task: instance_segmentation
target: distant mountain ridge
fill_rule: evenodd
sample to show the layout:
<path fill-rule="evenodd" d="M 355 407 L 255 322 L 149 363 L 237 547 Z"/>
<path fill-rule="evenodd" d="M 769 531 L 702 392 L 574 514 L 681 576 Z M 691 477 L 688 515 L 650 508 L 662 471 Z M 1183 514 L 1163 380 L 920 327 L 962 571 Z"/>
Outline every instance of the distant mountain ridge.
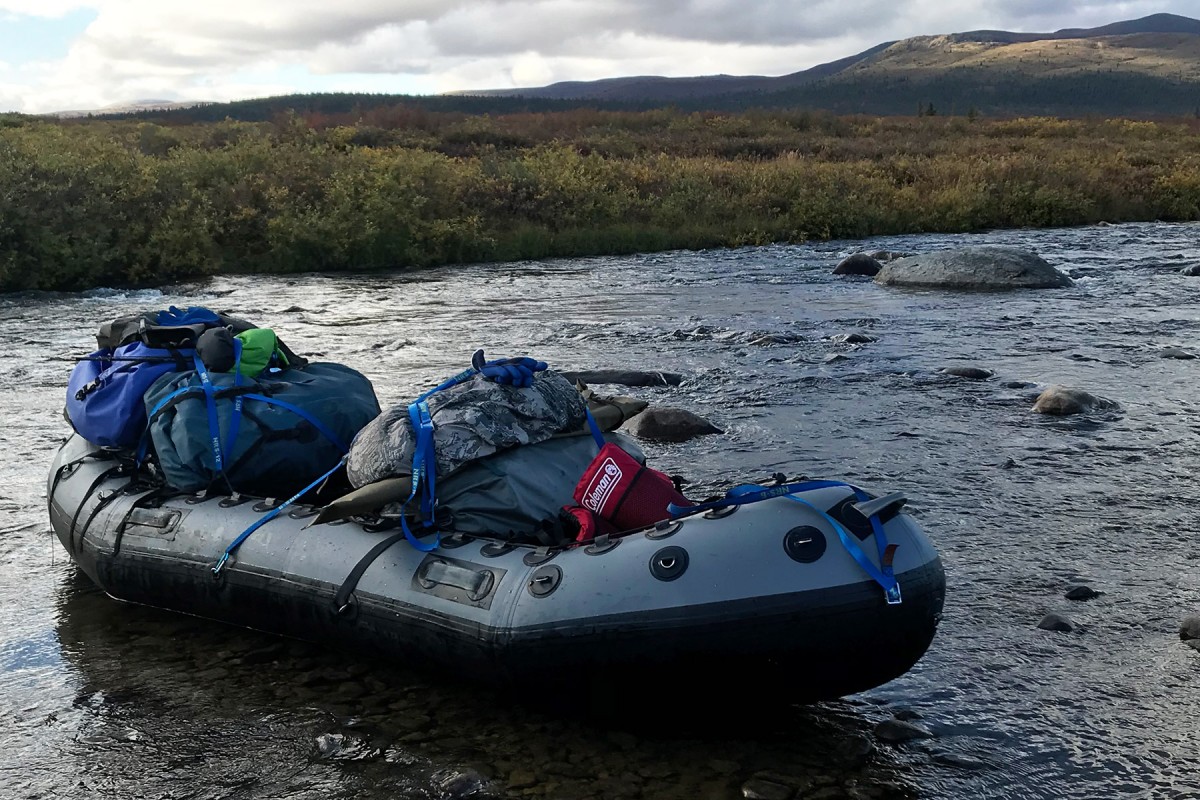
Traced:
<path fill-rule="evenodd" d="M 48 113 L 44 115 L 66 119 L 93 116 L 101 116 L 125 114 L 135 114 L 141 112 L 189 108 L 207 104 L 205 101 L 175 101 L 160 99 L 144 99 L 126 103 L 116 103 L 98 109 L 88 110 L 68 110 Z"/>
<path fill-rule="evenodd" d="M 548 86 L 456 93 L 463 95 L 650 104 L 682 103 L 687 106 L 736 109 L 761 106 L 804 105 L 841 112 L 914 113 L 918 104 L 966 113 L 969 108 L 994 113 L 1027 113 L 1074 114 L 1127 112 L 1133 115 L 1191 113 L 1200 108 L 1200 20 L 1164 13 L 1087 29 L 1068 28 L 1046 34 L 988 30 L 921 36 L 881 43 L 858 54 L 779 77 L 722 75 L 675 78 L 649 76 L 555 83 Z"/>
<path fill-rule="evenodd" d="M 182 123 L 224 120 L 266 121 L 285 111 L 321 115 L 356 114 L 374 109 L 402 107 L 467 114 L 549 113 L 586 107 L 633 111 L 670 106 L 685 111 L 741 111 L 754 108 L 818 109 L 841 114 L 910 115 L 918 113 L 1080 117 L 1097 115 L 1132 118 L 1200 116 L 1200 20 L 1171 14 L 1159 14 L 1087 29 L 1069 28 L 1045 34 L 987 30 L 920 36 L 881 43 L 862 52 L 801 71 L 776 77 L 720 75 L 689 77 L 636 76 L 558 83 L 543 87 L 458 92 L 427 96 L 350 93 L 297 94 L 220 103 L 162 103 L 154 101 L 86 112 L 64 112 L 63 116 L 133 117 Z"/>

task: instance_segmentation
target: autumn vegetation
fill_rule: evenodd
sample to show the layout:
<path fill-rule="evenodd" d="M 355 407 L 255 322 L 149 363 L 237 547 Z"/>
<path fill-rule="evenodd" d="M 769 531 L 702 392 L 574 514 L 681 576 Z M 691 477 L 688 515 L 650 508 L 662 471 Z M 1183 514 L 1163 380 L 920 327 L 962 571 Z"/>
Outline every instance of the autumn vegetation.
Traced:
<path fill-rule="evenodd" d="M 725 112 L 574 110 L 487 115 L 390 106 L 335 114 L 282 114 L 267 122 L 224 121 L 168 125 L 139 119 L 63 121 L 0 115 L 0 291 L 158 284 L 222 273 L 385 270 L 453 263 L 750 245 L 900 233 L 1076 225 L 1108 221 L 1200 219 L 1200 121 L 989 119 L 973 113 L 946 117 L 930 107 L 922 117 L 852 117 L 796 110 Z"/>

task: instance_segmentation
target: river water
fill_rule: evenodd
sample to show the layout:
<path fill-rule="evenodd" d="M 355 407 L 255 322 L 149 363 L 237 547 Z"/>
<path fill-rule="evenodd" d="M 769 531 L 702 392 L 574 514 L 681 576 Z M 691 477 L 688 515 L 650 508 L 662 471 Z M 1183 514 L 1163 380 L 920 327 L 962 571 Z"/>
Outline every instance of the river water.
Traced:
<path fill-rule="evenodd" d="M 0 693 L 0 798 L 737 798 L 747 781 L 768 779 L 801 797 L 1199 797 L 1200 653 L 1179 642 L 1179 620 L 1200 610 L 1197 361 L 1161 357 L 1168 346 L 1200 353 L 1200 280 L 1178 272 L 1200 261 L 1200 225 L 1138 224 L 1044 231 L 1014 231 L 449 268 L 419 273 L 237 277 L 155 290 L 0 296 Z M 878 490 L 902 490 L 944 557 L 949 584 L 944 621 L 930 652 L 908 675 L 863 695 L 810 707 L 761 708 L 680 730 L 647 728 L 642 720 L 596 722 L 497 697 L 395 664 L 114 602 L 80 578 L 49 532 L 44 495 L 45 470 L 66 429 L 60 413 L 71 357 L 90 351 L 98 324 L 118 315 L 172 305 L 207 305 L 276 329 L 295 350 L 352 365 L 372 378 L 383 403 L 403 401 L 465 365 L 476 346 L 494 356 L 531 354 L 561 369 L 624 367 L 682 372 L 682 387 L 630 390 L 652 402 L 693 408 L 726 431 L 685 444 L 647 446 L 653 464 L 706 484 L 768 477 L 773 472 L 848 479 Z M 1002 294 L 900 290 L 828 274 L 840 257 L 865 248 L 917 252 L 970 243 L 1030 247 L 1077 279 L 1075 288 Z M 1120 402 L 1119 412 L 1050 419 L 1029 411 L 1039 386 L 1074 385 Z M 916 714 L 936 738 L 896 746 L 874 741 L 873 726 L 899 711 Z M 938 372 L 952 364 L 988 368 L 997 376 L 976 382 Z M 1049 612 L 1065 613 L 1078 625 L 1070 634 L 1035 628 Z M 1081 581 L 1105 593 L 1085 604 L 1064 599 L 1064 590 Z M 857 346 L 830 339 L 845 332 L 877 339 Z"/>

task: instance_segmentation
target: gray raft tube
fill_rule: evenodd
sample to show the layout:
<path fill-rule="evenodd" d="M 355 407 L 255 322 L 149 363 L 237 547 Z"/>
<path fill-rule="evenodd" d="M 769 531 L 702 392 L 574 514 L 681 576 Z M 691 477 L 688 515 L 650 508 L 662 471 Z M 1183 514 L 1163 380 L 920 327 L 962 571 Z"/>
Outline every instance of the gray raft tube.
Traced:
<path fill-rule="evenodd" d="M 99 452 L 65 471 L 60 468 L 95 449 L 73 436 L 60 451 L 50 472 L 50 518 L 59 540 L 88 577 L 115 599 L 178 611 L 268 632 L 366 651 L 457 677 L 544 695 L 559 691 L 666 692 L 677 698 L 701 691 L 706 702 L 753 699 L 790 703 L 837 698 L 887 683 L 911 669 L 930 646 L 942 613 L 946 582 L 939 556 L 912 517 L 893 508 L 883 527 L 889 543 L 896 545 L 894 566 L 903 602 L 889 605 L 881 588 L 846 551 L 829 521 L 806 505 L 781 498 L 689 518 L 594 545 L 555 550 L 450 534 L 433 553 L 421 553 L 400 540 L 369 566 L 346 603 L 334 603 L 339 588 L 365 553 L 387 536 L 352 521 L 306 527 L 316 509 L 300 507 L 269 522 L 248 539 L 217 579 L 211 570 L 226 545 L 265 512 L 262 503 L 176 497 L 141 508 L 139 491 L 112 496 L 128 483 Z M 812 505 L 836 515 L 851 499 L 845 489 L 822 489 L 802 495 Z M 876 546 L 869 525 L 845 526 L 874 560 Z"/>

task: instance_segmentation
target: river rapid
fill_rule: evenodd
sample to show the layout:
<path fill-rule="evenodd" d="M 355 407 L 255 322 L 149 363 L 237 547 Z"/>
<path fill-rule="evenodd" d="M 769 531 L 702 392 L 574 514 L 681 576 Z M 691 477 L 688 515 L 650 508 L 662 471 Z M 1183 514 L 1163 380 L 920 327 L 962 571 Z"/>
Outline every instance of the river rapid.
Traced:
<path fill-rule="evenodd" d="M 746 788 L 799 797 L 1041 798 L 1200 797 L 1196 709 L 1200 707 L 1200 653 L 1179 641 L 1179 621 L 1200 610 L 1197 361 L 1161 357 L 1167 346 L 1200 353 L 1200 281 L 1179 271 L 1200 262 L 1200 225 L 1135 224 L 1108 227 L 896 237 L 805 245 L 445 268 L 416 273 L 234 277 L 155 290 L 0 296 L 0 780 L 0 798 L 738 798 Z M 625 390 L 656 403 L 689 407 L 726 431 L 679 445 L 646 445 L 652 464 L 707 486 L 765 478 L 775 472 L 850 480 L 876 490 L 902 490 L 946 562 L 948 590 L 944 620 L 929 653 L 908 675 L 865 694 L 809 707 L 747 708 L 745 714 L 671 730 L 633 718 L 602 723 L 499 697 L 396 664 L 111 601 L 79 575 L 49 532 L 45 503 L 46 468 L 67 430 L 61 412 L 71 358 L 93 350 L 95 330 L 106 319 L 169 305 L 207 305 L 276 329 L 295 351 L 349 364 L 370 376 L 384 405 L 404 401 L 464 366 L 477 346 L 494 356 L 532 354 L 560 369 L 620 367 L 681 372 L 680 387 Z M 862 250 L 924 251 L 980 243 L 1029 247 L 1077 279 L 1074 289 L 995 293 L 902 290 L 829 274 L 841 256 Z M 1030 412 L 1038 388 L 1060 382 L 1118 401 L 1119 412 L 1054 419 Z M 916 716 L 936 737 L 897 746 L 875 741 L 873 727 L 897 713 Z M 1078 629 L 1062 634 L 1035 627 L 1050 611 L 1070 616 Z M 946 366 L 977 366 L 996 372 L 990 380 L 966 380 L 939 372 Z M 1063 591 L 1081 581 L 1104 593 L 1089 602 L 1068 602 Z M 877 341 L 856 345 L 832 340 L 843 333 L 864 333 Z"/>

